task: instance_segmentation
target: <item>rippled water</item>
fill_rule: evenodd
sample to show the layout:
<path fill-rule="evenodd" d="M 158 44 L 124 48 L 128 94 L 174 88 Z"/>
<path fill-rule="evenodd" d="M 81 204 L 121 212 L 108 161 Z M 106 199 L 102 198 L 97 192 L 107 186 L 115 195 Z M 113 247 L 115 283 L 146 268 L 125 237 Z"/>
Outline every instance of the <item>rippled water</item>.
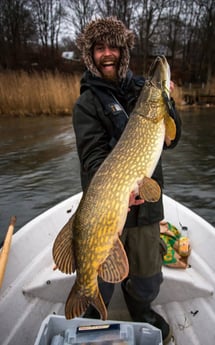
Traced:
<path fill-rule="evenodd" d="M 0 188 L 1 192 L 0 205 L 0 233 L 1 239 L 8 226 L 8 223 L 11 215 L 17 215 L 16 230 L 37 215 L 66 198 L 81 190 L 79 179 L 79 164 L 75 148 L 75 140 L 70 117 L 56 118 L 44 118 L 33 119 L 0 119 Z"/>
<path fill-rule="evenodd" d="M 79 164 L 76 151 L 74 134 L 70 117 L 55 118 L 41 117 L 40 118 L 10 119 L 4 118 L 0 119 L 0 189 L 1 193 L 0 202 L 0 243 L 4 237 L 11 215 L 17 215 L 16 231 L 27 222 L 50 207 L 81 190 L 79 175 Z M 190 111 L 182 114 L 183 128 L 183 134 L 180 143 L 176 149 L 165 152 L 163 158 L 165 181 L 165 193 L 173 197 L 198 213 L 215 226 L 214 214 L 215 204 L 215 173 L 214 144 L 215 122 L 215 109 L 208 109 L 196 112 Z"/>
<path fill-rule="evenodd" d="M 182 114 L 183 132 L 181 140 L 178 146 L 172 151 L 168 151 L 164 153 L 164 159 L 165 189 L 165 193 L 186 205 L 214 225 L 215 225 L 215 217 L 214 213 L 215 209 L 215 155 L 214 151 L 215 115 L 215 109 L 210 109 L 206 110 L 200 110 L 195 112 L 191 111 Z"/>

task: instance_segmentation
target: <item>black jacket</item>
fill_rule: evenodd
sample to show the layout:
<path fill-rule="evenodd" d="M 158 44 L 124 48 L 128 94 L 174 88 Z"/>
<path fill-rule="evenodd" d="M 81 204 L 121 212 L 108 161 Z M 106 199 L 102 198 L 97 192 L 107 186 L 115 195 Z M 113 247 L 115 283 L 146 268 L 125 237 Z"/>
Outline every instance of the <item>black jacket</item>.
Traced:
<path fill-rule="evenodd" d="M 128 117 L 134 107 L 144 82 L 143 78 L 134 77 L 131 71 L 128 71 L 127 76 L 120 85 L 114 85 L 113 83 L 92 75 L 88 70 L 84 75 L 81 81 L 81 94 L 73 109 L 73 124 L 76 136 L 77 149 L 80 161 L 81 173 L 81 181 L 83 190 L 85 190 L 100 165 L 110 152 L 119 138 L 128 120 Z M 143 205 L 131 207 L 131 211 L 128 214 L 126 226 L 135 226 L 154 223 L 163 219 L 163 207 L 162 198 L 157 202 L 153 203 L 145 202 Z M 163 187 L 163 179 L 162 168 L 160 159 L 152 177 Z M 174 113 L 177 130 L 177 134 L 176 138 L 168 148 L 174 147 L 180 138 L 181 126 L 180 119 L 175 111 Z"/>

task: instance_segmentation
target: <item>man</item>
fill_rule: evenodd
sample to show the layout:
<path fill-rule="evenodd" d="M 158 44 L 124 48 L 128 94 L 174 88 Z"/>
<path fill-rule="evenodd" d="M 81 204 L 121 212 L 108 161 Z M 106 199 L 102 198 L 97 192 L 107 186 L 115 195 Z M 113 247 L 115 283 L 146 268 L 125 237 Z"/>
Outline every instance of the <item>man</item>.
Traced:
<path fill-rule="evenodd" d="M 137 100 L 141 89 L 144 84 L 144 77 L 134 77 L 132 73 L 128 68 L 130 56 L 129 51 L 134 45 L 134 34 L 124 26 L 122 22 L 112 17 L 91 21 L 85 28 L 77 41 L 87 68 L 81 81 L 81 94 L 74 108 L 73 115 L 73 123 L 76 136 L 77 147 L 81 169 L 81 181 L 83 190 L 86 189 L 96 171 L 113 148 L 120 137 Z M 165 250 L 160 239 L 160 232 L 159 223 L 163 218 L 163 210 L 162 197 L 157 203 L 148 203 L 138 199 L 131 195 L 130 200 L 130 207 L 126 223 L 121 238 L 129 260 L 129 276 L 122 283 L 122 289 L 127 306 L 133 321 L 147 322 L 161 329 L 163 338 L 165 342 L 170 338 L 170 331 L 168 323 L 161 316 L 151 309 L 151 303 L 158 294 L 162 280 L 161 265 Z M 100 280 L 99 285 L 106 307 L 109 303 L 113 292 L 114 285 Z M 178 142 L 180 135 L 180 120 L 172 107 L 171 114 L 176 123 L 177 133 L 174 141 L 166 140 L 165 148 L 173 148 Z M 160 159 L 152 177 L 157 181 L 162 189 L 163 183 L 162 168 Z M 98 318 L 98 313 L 92 306 L 87 309 L 85 317 Z"/>

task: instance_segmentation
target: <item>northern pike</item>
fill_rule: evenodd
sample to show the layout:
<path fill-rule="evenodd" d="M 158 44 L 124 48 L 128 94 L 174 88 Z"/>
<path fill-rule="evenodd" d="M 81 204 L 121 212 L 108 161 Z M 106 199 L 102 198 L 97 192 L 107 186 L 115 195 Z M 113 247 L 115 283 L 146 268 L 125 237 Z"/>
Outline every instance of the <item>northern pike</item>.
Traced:
<path fill-rule="evenodd" d="M 98 275 L 105 281 L 115 283 L 122 281 L 128 275 L 129 265 L 125 251 L 119 237 L 123 230 L 128 211 L 130 193 L 137 190 L 141 198 L 150 202 L 156 202 L 160 197 L 160 187 L 151 177 L 159 159 L 164 145 L 165 135 L 171 140 L 175 139 L 176 129 L 175 124 L 169 113 L 165 98 L 169 98 L 170 80 L 170 71 L 166 57 L 157 57 L 151 69 L 151 74 L 142 89 L 136 105 L 130 117 L 123 133 L 116 145 L 95 174 L 88 188 L 84 193 L 76 211 L 59 233 L 54 243 L 53 250 L 53 258 L 58 269 L 65 273 L 71 273 L 76 271 L 76 279 L 66 302 L 65 315 L 67 319 L 81 316 L 91 303 L 98 310 L 102 319 L 107 319 L 107 311 L 98 287 Z"/>

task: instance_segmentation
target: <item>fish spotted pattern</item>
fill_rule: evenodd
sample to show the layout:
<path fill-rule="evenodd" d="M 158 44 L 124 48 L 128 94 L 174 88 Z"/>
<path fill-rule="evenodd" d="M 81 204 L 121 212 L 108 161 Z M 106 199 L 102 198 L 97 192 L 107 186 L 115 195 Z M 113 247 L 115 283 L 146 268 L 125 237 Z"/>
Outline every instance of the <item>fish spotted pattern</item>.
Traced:
<path fill-rule="evenodd" d="M 127 216 L 130 195 L 132 191 L 137 191 L 142 198 L 150 202 L 156 202 L 160 197 L 160 187 L 151 177 L 161 154 L 166 134 L 172 140 L 175 136 L 176 130 L 174 122 L 168 113 L 162 92 L 168 93 L 170 82 L 169 66 L 165 57 L 158 57 L 154 62 L 149 80 L 145 83 L 138 100 L 136 106 L 118 143 L 100 167 L 94 176 L 87 190 L 83 195 L 77 210 L 57 236 L 53 248 L 53 257 L 57 267 L 63 272 L 68 273 L 76 272 L 76 281 L 66 301 L 65 312 L 66 318 L 79 317 L 91 303 L 99 312 L 103 320 L 107 319 L 107 311 L 98 287 L 98 276 L 107 282 L 118 283 L 128 276 L 129 268 L 127 257 L 119 236 L 122 232 Z"/>

